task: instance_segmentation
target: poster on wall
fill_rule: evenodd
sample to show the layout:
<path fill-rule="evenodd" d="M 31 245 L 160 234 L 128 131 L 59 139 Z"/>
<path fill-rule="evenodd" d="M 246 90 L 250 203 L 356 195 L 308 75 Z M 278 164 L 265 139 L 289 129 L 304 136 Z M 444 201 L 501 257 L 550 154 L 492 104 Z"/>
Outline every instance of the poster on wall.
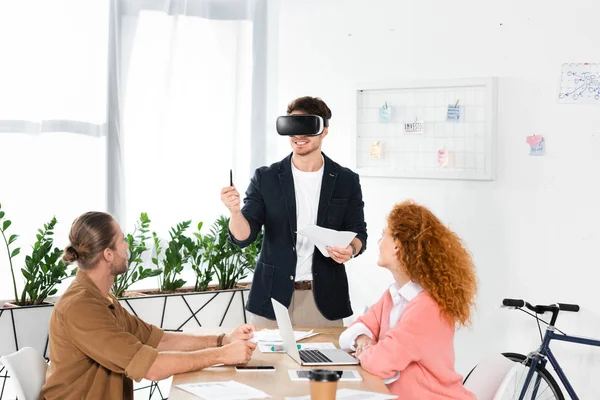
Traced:
<path fill-rule="evenodd" d="M 559 103 L 564 104 L 600 104 L 600 63 L 566 63 L 562 65 L 560 88 L 558 96 Z"/>

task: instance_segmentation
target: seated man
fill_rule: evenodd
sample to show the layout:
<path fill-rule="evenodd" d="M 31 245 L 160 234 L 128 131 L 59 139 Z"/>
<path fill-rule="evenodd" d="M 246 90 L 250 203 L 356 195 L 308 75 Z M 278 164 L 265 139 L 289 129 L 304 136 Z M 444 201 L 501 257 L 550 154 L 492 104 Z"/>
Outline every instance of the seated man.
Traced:
<path fill-rule="evenodd" d="M 340 347 L 353 350 L 365 370 L 384 379 L 390 391 L 403 399 L 435 399 L 475 400 L 475 396 L 463 387 L 461 377 L 454 369 L 454 334 L 456 325 L 465 325 L 469 323 L 477 287 L 475 271 L 471 257 L 458 236 L 444 225 L 427 208 L 408 201 L 395 206 L 387 218 L 387 226 L 379 242 L 379 254 L 378 265 L 390 271 L 395 281 L 377 303 L 373 306 L 340 336 Z"/>
<path fill-rule="evenodd" d="M 161 380 L 175 374 L 202 369 L 217 364 L 242 364 L 248 362 L 256 345 L 246 340 L 252 337 L 253 325 L 241 325 L 230 334 L 217 336 L 195 336 L 178 333 L 163 332 L 160 328 L 146 323 L 124 309 L 110 291 L 116 275 L 127 272 L 127 243 L 119 226 L 109 214 L 97 212 L 87 212 L 74 221 L 69 235 L 70 245 L 66 248 L 63 258 L 69 262 L 77 262 L 78 270 L 76 278 L 54 307 L 49 325 L 49 346 L 50 364 L 41 396 L 46 399 L 133 399 L 133 379 L 139 381 L 143 378 L 155 381 Z"/>

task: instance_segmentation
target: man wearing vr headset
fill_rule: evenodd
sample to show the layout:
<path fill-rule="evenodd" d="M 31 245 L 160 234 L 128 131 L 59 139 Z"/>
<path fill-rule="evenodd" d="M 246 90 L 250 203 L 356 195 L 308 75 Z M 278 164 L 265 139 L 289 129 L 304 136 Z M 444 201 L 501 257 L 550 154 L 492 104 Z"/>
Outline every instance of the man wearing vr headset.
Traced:
<path fill-rule="evenodd" d="M 288 136 L 293 152 L 282 161 L 257 169 L 246 192 L 244 206 L 240 210 L 240 196 L 234 186 L 223 188 L 221 198 L 232 214 L 229 226 L 231 241 L 242 248 L 252 243 L 264 225 L 264 236 L 262 250 L 258 260 L 246 308 L 250 313 L 250 322 L 260 326 L 276 326 L 271 297 L 289 307 L 292 324 L 298 326 L 342 326 L 342 318 L 352 315 L 347 278 L 344 263 L 365 251 L 367 235 L 361 188 L 358 175 L 334 162 L 321 152 L 322 141 L 327 136 L 331 111 L 320 98 L 301 97 L 288 104 L 287 115 L 277 118 L 277 130 L 280 135 Z M 308 239 L 295 233 L 300 229 L 312 224 L 331 229 L 356 232 L 357 236 L 347 248 L 327 248 L 330 257 L 323 256 Z"/>

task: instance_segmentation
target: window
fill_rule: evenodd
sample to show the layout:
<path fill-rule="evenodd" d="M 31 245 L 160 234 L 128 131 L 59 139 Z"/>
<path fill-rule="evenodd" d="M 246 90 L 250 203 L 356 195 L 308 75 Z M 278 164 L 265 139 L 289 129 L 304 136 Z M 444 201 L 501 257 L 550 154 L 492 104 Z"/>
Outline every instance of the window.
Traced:
<path fill-rule="evenodd" d="M 13 224 L 10 232 L 22 235 L 17 243 L 23 252 L 15 261 L 18 269 L 35 238 L 36 230 L 55 215 L 59 221 L 56 231 L 56 246 L 66 246 L 69 227 L 75 217 L 88 210 L 108 211 L 116 216 L 125 231 L 130 232 L 140 212 L 148 212 L 153 222 L 151 228 L 164 238 L 176 223 L 189 219 L 209 225 L 221 214 L 228 213 L 220 201 L 220 189 L 228 184 L 230 167 L 242 194 L 251 173 L 251 164 L 261 157 L 265 131 L 267 2 L 263 0 L 143 0 L 134 2 L 123 0 L 32 0 L 0 2 L 0 52 L 4 55 L 0 67 L 0 202 Z M 12 291 L 11 282 L 4 279 L 0 283 L 0 299 L 10 298 Z"/>
<path fill-rule="evenodd" d="M 0 51 L 3 55 L 0 65 L 0 201 L 7 217 L 13 222 L 9 232 L 21 235 L 16 243 L 21 249 L 21 254 L 15 258 L 15 268 L 19 270 L 36 239 L 37 229 L 56 215 L 58 222 L 55 232 L 55 246 L 62 247 L 66 245 L 70 226 L 75 217 L 88 210 L 106 210 L 106 140 L 103 136 L 106 116 L 108 18 L 108 1 L 82 2 L 78 0 L 42 0 L 38 1 L 0 1 Z M 8 274 L 8 261 L 3 250 L 0 260 L 2 278 L 0 282 L 0 299 L 12 298 L 12 283 Z"/>
<path fill-rule="evenodd" d="M 0 120 L 16 120 L 40 123 L 45 120 L 66 120 L 102 124 L 106 117 L 106 89 L 108 29 L 108 0 L 85 2 L 78 0 L 40 0 L 36 1 L 0 1 L 0 50 L 3 55 L 0 65 Z"/>
<path fill-rule="evenodd" d="M 252 61 L 252 23 L 248 21 L 212 20 L 194 16 L 174 16 L 152 11 L 141 11 L 134 34 L 126 87 L 124 122 L 125 141 L 124 162 L 125 168 L 127 225 L 131 227 L 141 212 L 147 212 L 153 222 L 151 228 L 165 238 L 169 228 L 184 220 L 193 219 L 193 227 L 200 221 L 209 226 L 219 215 L 228 212 L 220 201 L 220 189 L 228 185 L 230 168 L 234 169 L 234 176 L 243 177 L 244 187 L 249 176 Z"/>

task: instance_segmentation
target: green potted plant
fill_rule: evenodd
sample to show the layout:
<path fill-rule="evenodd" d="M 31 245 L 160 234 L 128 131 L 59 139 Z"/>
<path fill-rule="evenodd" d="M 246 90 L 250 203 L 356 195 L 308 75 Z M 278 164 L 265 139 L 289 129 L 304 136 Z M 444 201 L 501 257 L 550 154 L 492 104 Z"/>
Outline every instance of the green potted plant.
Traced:
<path fill-rule="evenodd" d="M 144 268 L 142 257 L 145 252 L 150 250 L 146 244 L 150 238 L 148 234 L 151 221 L 146 213 L 141 213 L 139 218 L 134 227 L 133 233 L 127 235 L 125 239 L 129 246 L 127 263 L 128 265 L 128 272 L 117 276 L 111 290 L 115 297 L 119 298 L 124 296 L 129 287 L 135 283 L 144 279 L 160 275 L 163 271 L 159 268 Z"/>
<path fill-rule="evenodd" d="M 16 302 L 17 305 L 39 305 L 43 303 L 46 298 L 57 293 L 56 286 L 71 275 L 67 272 L 68 264 L 64 263 L 61 258 L 63 251 L 57 247 L 53 248 L 53 231 L 56 225 L 57 221 L 54 216 L 49 223 L 43 225 L 43 229 L 38 229 L 36 236 L 36 241 L 33 246 L 31 255 L 27 255 L 25 259 L 25 267 L 21 269 L 22 274 L 25 279 L 25 284 L 20 298 Z"/>
<path fill-rule="evenodd" d="M 202 292 L 208 290 L 210 284 L 213 278 L 214 273 L 206 257 L 210 252 L 207 250 L 212 242 L 209 237 L 201 234 L 203 223 L 199 222 L 197 226 L 197 232 L 192 233 L 196 240 L 192 240 L 187 243 L 186 251 L 189 256 L 191 266 L 196 275 L 196 281 L 194 287 L 194 292 Z"/>
<path fill-rule="evenodd" d="M 14 298 L 16 302 L 19 299 L 16 284 L 16 282 L 12 260 L 15 257 L 20 253 L 20 248 L 15 247 L 11 251 L 11 246 L 17 239 L 19 235 L 13 234 L 7 238 L 7 229 L 11 226 L 12 222 L 5 218 L 5 213 L 2 208 L 0 203 L 0 231 L 2 235 L 6 248 L 8 256 L 8 260 L 10 268 L 12 278 L 14 293 Z"/>
<path fill-rule="evenodd" d="M 191 326 L 223 326 L 234 327 L 246 321 L 244 306 L 248 287 L 237 287 L 239 280 L 243 279 L 255 268 L 256 260 L 262 244 L 262 232 L 254 243 L 243 250 L 232 244 L 228 238 L 228 229 L 229 219 L 222 216 L 216 220 L 207 234 L 202 234 L 203 222 L 198 223 L 197 230 L 187 237 L 186 233 L 192 221 L 181 222 L 169 230 L 170 238 L 163 248 L 156 232 L 151 232 L 156 253 L 152 258 L 152 263 L 163 271 L 159 278 L 160 289 L 156 291 L 145 291 L 149 296 L 131 298 L 120 300 L 135 313 L 163 328 L 176 330 Z M 194 287 L 184 288 L 186 281 L 179 276 L 188 264 L 197 275 Z M 218 285 L 212 287 L 213 276 L 218 281 Z"/>
<path fill-rule="evenodd" d="M 53 231 L 57 222 L 54 216 L 50 222 L 43 225 L 43 229 L 38 229 L 36 236 L 36 241 L 33 246 L 31 255 L 25 256 L 25 266 L 20 270 L 25 282 L 20 297 L 17 290 L 16 277 L 14 271 L 13 258 L 20 254 L 20 248 L 9 248 L 17 239 L 19 235 L 13 234 L 7 238 L 7 230 L 12 225 L 11 221 L 5 218 L 5 213 L 0 207 L 0 230 L 7 250 L 14 291 L 14 301 L 4 304 L 10 306 L 41 305 L 46 298 L 57 293 L 56 286 L 64 279 L 69 277 L 67 270 L 68 266 L 61 260 L 62 252 L 59 248 L 53 248 Z"/>
<path fill-rule="evenodd" d="M 208 260 L 209 266 L 214 272 L 218 281 L 218 289 L 223 290 L 231 289 L 235 288 L 239 281 L 247 277 L 248 273 L 254 271 L 256 264 L 256 260 L 262 245 L 262 230 L 258 235 L 256 240 L 250 245 L 243 249 L 241 249 L 229 241 L 229 223 L 230 219 L 221 215 L 214 223 L 211 228 L 207 245 L 205 258 Z"/>
<path fill-rule="evenodd" d="M 48 329 L 48 322 L 54 305 L 45 301 L 48 297 L 57 293 L 57 285 L 71 274 L 67 273 L 68 265 L 61 260 L 62 251 L 53 246 L 53 236 L 57 220 L 53 217 L 51 221 L 43 225 L 43 229 L 39 229 L 30 255 L 26 255 L 21 271 L 25 281 L 20 297 L 17 291 L 14 259 L 20 252 L 20 248 L 11 248 L 19 236 L 12 234 L 7 238 L 11 221 L 5 218 L 5 212 L 0 209 L 0 230 L 8 252 L 11 275 L 13 280 L 14 300 L 5 304 L 6 308 L 0 312 L 0 317 L 11 320 L 11 324 L 0 320 L 0 337 L 7 338 L 12 336 L 13 340 L 5 340 L 0 343 L 0 356 L 12 353 L 24 343 L 44 352 Z"/>
<path fill-rule="evenodd" d="M 191 220 L 179 223 L 169 231 L 170 239 L 164 252 L 164 256 L 162 259 L 162 273 L 159 277 L 160 288 L 161 292 L 174 292 L 182 287 L 187 282 L 179 277 L 190 257 L 189 252 L 184 250 L 188 249 L 190 245 L 191 239 L 184 234 L 191 224 Z M 153 235 L 156 243 L 158 239 Z"/>

